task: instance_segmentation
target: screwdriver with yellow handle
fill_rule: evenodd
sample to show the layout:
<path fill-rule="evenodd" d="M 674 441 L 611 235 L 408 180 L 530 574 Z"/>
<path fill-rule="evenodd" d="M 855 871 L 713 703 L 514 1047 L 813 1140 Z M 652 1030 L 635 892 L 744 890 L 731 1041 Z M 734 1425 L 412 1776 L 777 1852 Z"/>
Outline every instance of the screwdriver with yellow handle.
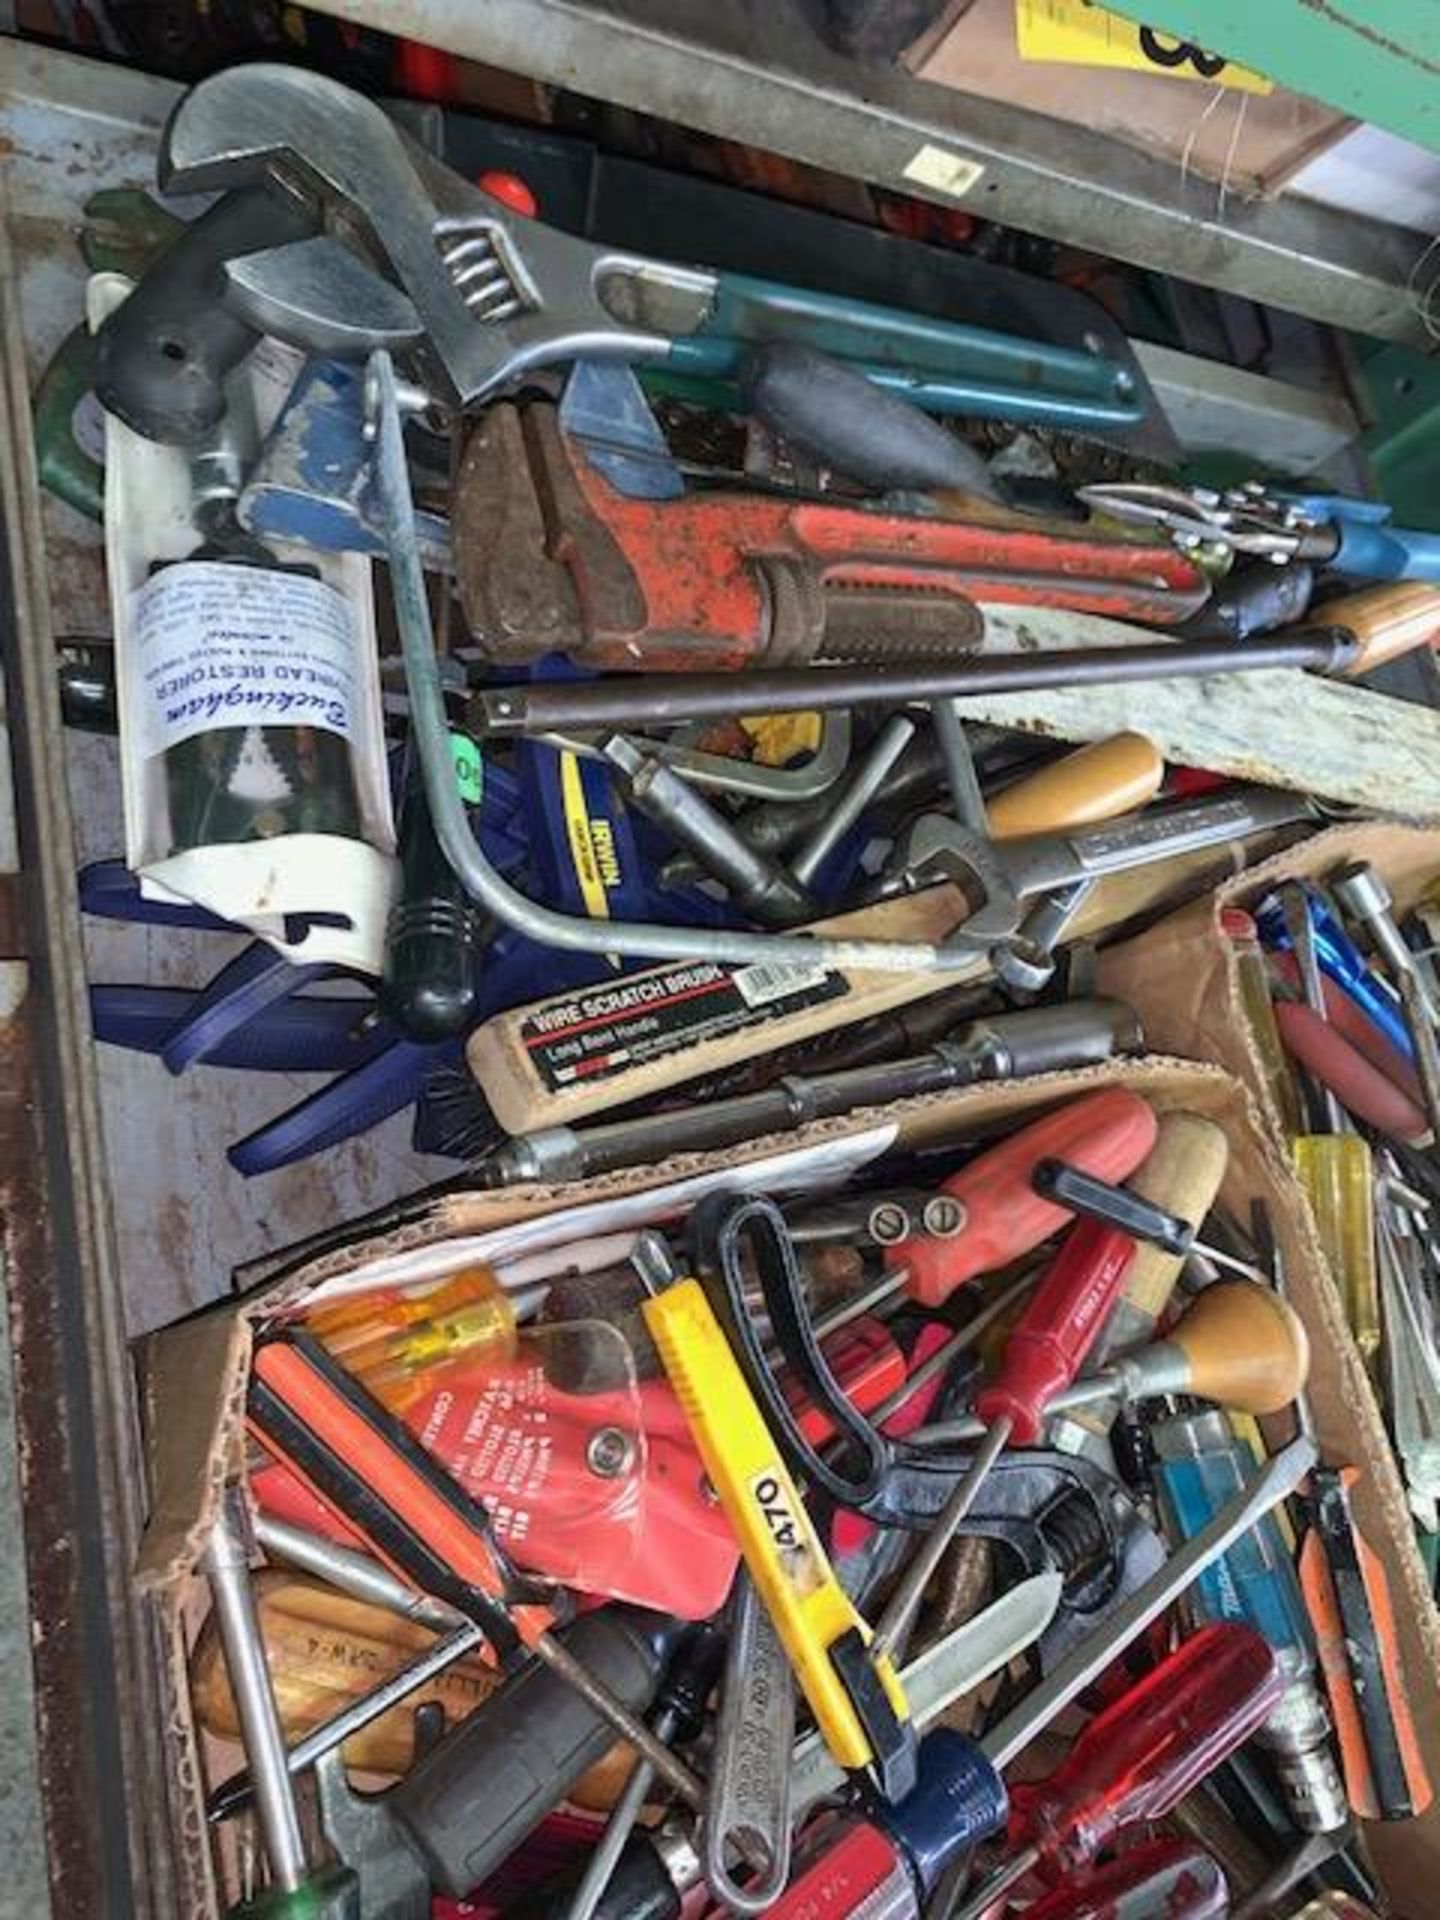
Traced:
<path fill-rule="evenodd" d="M 699 1281 L 686 1277 L 647 1300 L 641 1309 L 718 1498 L 735 1531 L 744 1560 L 831 1755 L 847 1772 L 872 1767 L 880 1790 L 891 1800 L 902 1798 L 916 1783 L 916 1738 L 898 1676 L 888 1656 L 872 1659 L 868 1650 L 872 1634 L 839 1582 L 784 1460 Z"/>
<path fill-rule="evenodd" d="M 1347 1128 L 1343 1112 L 1328 1088 L 1313 1089 L 1323 1127 L 1293 1137 L 1293 1162 L 1309 1201 L 1323 1251 L 1340 1290 L 1355 1341 L 1368 1369 L 1373 1372 L 1378 1360 L 1381 1338 L 1378 1272 L 1375 1249 L 1373 1160 L 1369 1144 Z M 1325 1022 L 1327 1014 L 1308 893 L 1299 883 L 1286 883 L 1277 891 L 1305 1002 L 1317 1019 Z"/>

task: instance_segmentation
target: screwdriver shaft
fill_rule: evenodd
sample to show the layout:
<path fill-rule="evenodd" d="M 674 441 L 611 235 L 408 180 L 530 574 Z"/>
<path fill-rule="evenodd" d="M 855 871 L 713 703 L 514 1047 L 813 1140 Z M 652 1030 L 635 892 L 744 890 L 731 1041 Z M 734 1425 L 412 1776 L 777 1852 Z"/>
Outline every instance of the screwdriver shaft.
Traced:
<path fill-rule="evenodd" d="M 702 1783 L 671 1751 L 644 1721 L 636 1715 L 552 1634 L 545 1631 L 534 1638 L 533 1651 L 571 1686 L 652 1765 L 656 1774 L 695 1811 L 704 1812 L 705 1798 Z"/>
<path fill-rule="evenodd" d="M 908 1628 L 930 1582 L 956 1532 L 967 1515 L 982 1484 L 1008 1440 L 1013 1423 L 1003 1416 L 990 1428 L 909 1565 L 876 1626 L 871 1657 L 891 1653 Z"/>
<path fill-rule="evenodd" d="M 1129 1597 L 1111 1611 L 1100 1628 L 1080 1642 L 1058 1662 L 1044 1681 L 983 1738 L 983 1750 L 997 1769 L 1003 1769 L 1039 1732 L 1233 1544 L 1277 1505 L 1294 1493 L 1315 1464 L 1316 1450 L 1312 1442 L 1299 1437 L 1271 1457 L 1254 1479 Z"/>

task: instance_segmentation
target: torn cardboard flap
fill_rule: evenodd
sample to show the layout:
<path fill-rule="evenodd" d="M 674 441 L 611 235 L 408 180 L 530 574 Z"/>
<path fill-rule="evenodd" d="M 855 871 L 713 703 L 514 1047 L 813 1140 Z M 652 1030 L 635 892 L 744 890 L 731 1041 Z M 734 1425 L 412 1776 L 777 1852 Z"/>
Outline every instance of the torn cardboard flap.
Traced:
<path fill-rule="evenodd" d="M 1285 1168 L 1284 1134 L 1268 1095 L 1241 1002 L 1234 951 L 1220 933 L 1219 916 L 1225 905 L 1252 903 L 1269 887 L 1289 878 L 1324 879 L 1346 861 L 1369 860 L 1385 878 L 1403 914 L 1440 872 L 1440 832 L 1392 823 L 1368 823 L 1332 828 L 1273 858 L 1138 936 L 1099 955 L 1099 990 L 1130 1001 L 1140 1014 L 1150 1044 L 1217 1060 L 1246 1086 L 1264 1125 L 1270 1152 Z M 1411 1705 L 1428 1771 L 1440 1783 L 1440 1616 L 1419 1554 L 1403 1485 L 1374 1390 L 1362 1364 L 1297 1184 L 1283 1180 L 1310 1254 L 1306 1291 L 1295 1298 L 1312 1337 L 1312 1395 L 1324 1456 L 1334 1464 L 1354 1463 L 1363 1471 L 1353 1499 L 1358 1521 L 1389 1572 L 1396 1604 L 1397 1629 Z M 1390 1892 L 1415 1915 L 1433 1911 L 1436 1855 L 1440 1847 L 1439 1801 L 1417 1820 L 1367 1827 L 1367 1836 Z"/>

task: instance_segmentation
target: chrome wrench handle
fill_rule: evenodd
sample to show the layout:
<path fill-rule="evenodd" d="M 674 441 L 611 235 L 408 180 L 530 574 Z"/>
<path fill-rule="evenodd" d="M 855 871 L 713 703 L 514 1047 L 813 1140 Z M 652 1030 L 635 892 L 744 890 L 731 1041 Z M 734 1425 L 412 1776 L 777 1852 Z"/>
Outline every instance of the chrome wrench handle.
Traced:
<path fill-rule="evenodd" d="M 728 1647 L 708 1804 L 702 1831 L 702 1858 L 706 1880 L 717 1897 L 735 1913 L 759 1914 L 777 1900 L 789 1880 L 791 1840 L 791 1775 L 796 1699 L 795 1676 L 767 1612 L 749 1576 L 741 1570 L 731 1604 Z M 731 1860 L 737 1857 L 750 1860 L 753 1868 L 743 1886 L 732 1877 Z"/>

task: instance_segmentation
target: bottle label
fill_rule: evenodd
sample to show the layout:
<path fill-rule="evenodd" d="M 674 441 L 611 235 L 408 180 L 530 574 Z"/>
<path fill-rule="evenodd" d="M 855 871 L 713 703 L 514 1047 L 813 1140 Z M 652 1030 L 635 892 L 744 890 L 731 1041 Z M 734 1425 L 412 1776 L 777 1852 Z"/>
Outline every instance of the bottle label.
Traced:
<path fill-rule="evenodd" d="M 135 716 L 141 755 L 149 757 L 215 728 L 305 726 L 353 740 L 358 696 L 356 681 L 357 641 L 350 607 L 342 594 L 321 581 L 280 571 L 207 560 L 169 565 L 138 588 L 132 597 L 131 639 L 135 660 L 133 683 L 139 693 Z"/>

